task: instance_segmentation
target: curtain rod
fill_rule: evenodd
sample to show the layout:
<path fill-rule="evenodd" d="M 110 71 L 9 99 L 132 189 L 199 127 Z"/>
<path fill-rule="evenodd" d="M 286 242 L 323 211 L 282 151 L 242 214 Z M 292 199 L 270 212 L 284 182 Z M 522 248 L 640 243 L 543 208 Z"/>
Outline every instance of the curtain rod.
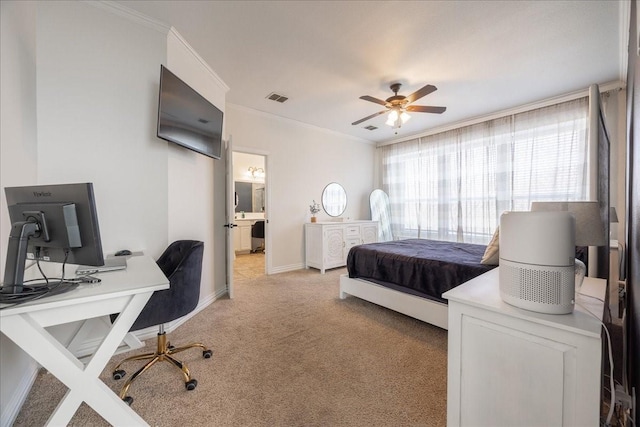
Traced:
<path fill-rule="evenodd" d="M 377 148 L 429 136 L 448 131 L 488 121 L 553 105 L 574 100 L 589 95 L 589 88 L 535 102 L 489 114 L 475 117 L 470 119 L 465 119 L 454 123 L 441 126 L 416 134 L 376 144 Z M 620 81 L 614 81 L 599 86 L 601 93 L 624 89 L 625 85 Z"/>

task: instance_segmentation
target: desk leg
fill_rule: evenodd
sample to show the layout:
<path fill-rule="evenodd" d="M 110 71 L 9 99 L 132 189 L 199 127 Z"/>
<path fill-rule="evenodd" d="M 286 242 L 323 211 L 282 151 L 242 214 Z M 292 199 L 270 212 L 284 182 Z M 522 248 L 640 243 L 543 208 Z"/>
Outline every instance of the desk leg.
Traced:
<path fill-rule="evenodd" d="M 132 296 L 116 320 L 85 368 L 81 362 L 28 314 L 3 317 L 1 328 L 3 333 L 67 386 L 69 390 L 49 420 L 48 425 L 67 425 L 83 400 L 112 425 L 140 425 L 144 426 L 149 425 L 114 393 L 110 388 L 100 381 L 99 376 L 125 335 L 152 294 L 151 292 Z"/>
<path fill-rule="evenodd" d="M 101 330 L 108 331 L 112 326 L 109 316 L 102 316 L 98 318 L 88 319 L 83 321 L 82 324 L 71 340 L 67 347 L 76 357 L 83 358 L 93 353 L 96 347 L 86 347 L 82 348 L 86 343 L 91 333 L 97 329 L 99 331 Z M 128 332 L 123 340 L 124 345 L 118 347 L 119 352 L 128 351 L 138 349 L 143 347 L 144 343 L 137 338 L 134 334 Z"/>
<path fill-rule="evenodd" d="M 93 328 L 93 319 L 83 320 L 80 327 L 73 336 L 71 340 L 67 346 L 67 349 L 73 354 L 77 354 L 79 350 L 80 345 L 86 340 Z"/>
<path fill-rule="evenodd" d="M 52 426 L 67 425 L 69 421 L 73 416 L 82 402 L 82 395 L 76 391 L 68 390 L 63 399 L 59 403 L 53 413 L 50 417 L 47 424 Z"/>

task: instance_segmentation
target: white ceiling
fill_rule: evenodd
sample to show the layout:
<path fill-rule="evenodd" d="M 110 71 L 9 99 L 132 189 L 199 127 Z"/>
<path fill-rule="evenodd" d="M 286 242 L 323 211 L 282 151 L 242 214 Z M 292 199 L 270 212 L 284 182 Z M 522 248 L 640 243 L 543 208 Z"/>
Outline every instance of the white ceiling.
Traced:
<path fill-rule="evenodd" d="M 604 84 L 624 79 L 626 46 L 628 1 L 566 1 L 145 1 L 117 2 L 176 29 L 230 88 L 226 98 L 228 102 L 356 137 L 378 142 L 415 134 L 429 129 L 587 88 L 592 83 Z M 412 113 L 412 119 L 397 132 L 384 124 L 386 113 L 354 127 L 351 123 L 383 109 L 380 105 L 359 99 L 362 94 L 384 99 L 392 95 L 388 85 L 397 81 L 403 83 L 400 94 L 407 95 L 427 84 L 435 85 L 439 90 L 413 103 L 448 107 L 444 114 Z M 265 99 L 273 91 L 290 99 L 283 104 Z M 374 132 L 363 129 L 368 125 L 378 126 Z"/>

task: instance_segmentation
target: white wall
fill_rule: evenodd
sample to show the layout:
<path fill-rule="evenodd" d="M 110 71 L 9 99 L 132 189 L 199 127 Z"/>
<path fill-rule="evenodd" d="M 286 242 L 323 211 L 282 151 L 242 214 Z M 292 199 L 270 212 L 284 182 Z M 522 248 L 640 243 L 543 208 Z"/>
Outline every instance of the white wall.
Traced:
<path fill-rule="evenodd" d="M 224 159 L 216 160 L 169 144 L 168 161 L 168 203 L 169 241 L 186 239 L 199 240 L 205 242 L 203 269 L 201 283 L 201 299 L 210 300 L 226 292 L 225 239 L 224 219 L 225 209 L 225 166 Z M 225 112 L 225 94 L 229 89 L 178 33 L 172 29 L 167 38 L 167 67 L 175 74 L 221 110 Z"/>
<path fill-rule="evenodd" d="M 211 80 L 203 76 L 202 71 L 184 56 L 189 47 L 169 48 L 169 28 L 129 14 L 116 4 L 93 2 L 40 2 L 2 1 L 2 47 L 0 60 L 2 83 L 1 186 L 75 182 L 94 182 L 103 248 L 107 254 L 122 248 L 141 250 L 156 259 L 173 239 L 183 238 L 204 240 L 211 256 L 204 263 L 202 300 L 212 300 L 217 289 L 225 289 L 224 257 L 216 260 L 215 251 L 224 248 L 224 238 L 217 236 L 211 219 L 224 212 L 224 203 L 214 204 L 215 193 L 224 198 L 224 167 L 214 167 L 213 161 L 195 153 L 172 146 L 155 136 L 160 64 L 170 62 L 179 74 L 223 109 L 225 90 L 212 89 Z M 1 425 L 10 425 L 34 377 L 37 365 L 11 342 L 2 336 L 0 354 L 1 390 L 0 399 Z M 5 197 L 1 197 L 0 255 L 4 264 L 9 225 Z"/>
<path fill-rule="evenodd" d="M 263 153 L 268 156 L 267 170 L 267 212 L 269 220 L 267 233 L 269 239 L 267 249 L 271 256 L 271 265 L 267 272 L 274 273 L 302 268 L 304 264 L 304 245 L 303 224 L 310 219 L 309 206 L 314 199 L 320 203 L 323 188 L 331 182 L 338 182 L 345 188 L 348 200 L 344 218 L 357 219 L 370 219 L 368 196 L 374 188 L 374 164 L 375 146 L 367 141 L 357 139 L 228 103 L 226 114 L 226 133 L 233 139 L 234 150 Z M 319 221 L 331 219 L 322 212 L 319 216 Z"/>
<path fill-rule="evenodd" d="M 37 180 L 36 88 L 36 11 L 35 4 L 28 2 L 1 1 L 0 6 L 0 134 L 0 187 L 35 184 Z M 16 415 L 20 405 L 24 400 L 36 373 L 37 364 L 2 334 L 0 340 L 0 426 L 8 426 Z M 4 194 L 0 194 L 0 269 L 3 278 L 10 224 Z"/>
<path fill-rule="evenodd" d="M 38 10 L 37 77 L 38 115 L 38 183 L 94 182 L 103 251 L 107 254 L 120 249 L 141 250 L 156 258 L 168 244 L 168 191 L 167 144 L 155 137 L 160 66 L 166 60 L 166 33 L 153 30 L 85 2 L 39 2 Z"/>

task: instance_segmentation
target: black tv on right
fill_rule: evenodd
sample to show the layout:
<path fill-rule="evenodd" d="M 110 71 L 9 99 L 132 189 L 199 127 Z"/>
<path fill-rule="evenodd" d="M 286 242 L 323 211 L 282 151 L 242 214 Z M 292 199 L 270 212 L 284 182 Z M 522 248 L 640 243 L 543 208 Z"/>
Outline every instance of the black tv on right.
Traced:
<path fill-rule="evenodd" d="M 223 112 L 161 64 L 157 130 L 157 136 L 168 141 L 215 159 L 220 159 L 222 147 Z"/>

